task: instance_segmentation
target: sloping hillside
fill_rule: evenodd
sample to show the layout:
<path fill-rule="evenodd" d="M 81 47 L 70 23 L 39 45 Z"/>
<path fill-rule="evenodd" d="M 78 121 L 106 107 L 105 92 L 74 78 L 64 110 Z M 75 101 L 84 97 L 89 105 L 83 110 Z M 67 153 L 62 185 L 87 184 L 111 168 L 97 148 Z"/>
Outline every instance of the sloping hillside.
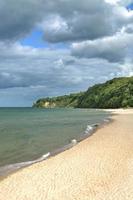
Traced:
<path fill-rule="evenodd" d="M 108 108 L 133 107 L 133 77 L 124 77 L 120 78 L 115 78 L 111 80 L 106 82 L 106 83 L 94 85 L 94 86 L 89 88 L 86 92 L 82 92 L 74 94 L 67 95 L 58 97 L 48 98 L 39 99 L 33 106 L 38 107 L 48 108 L 59 107 L 65 107 L 86 108 Z"/>
<path fill-rule="evenodd" d="M 129 77 L 125 78 L 116 78 L 107 82 L 103 84 L 99 84 L 92 87 L 87 90 L 82 97 L 78 100 L 78 104 L 77 107 L 84 108 L 112 108 L 129 107 L 133 107 L 133 77 Z"/>
<path fill-rule="evenodd" d="M 82 92 L 80 93 L 79 93 L 67 95 L 56 97 L 49 98 L 48 96 L 48 98 L 44 98 L 37 100 L 37 102 L 33 105 L 34 107 L 45 108 L 63 107 L 76 107 L 78 103 L 79 97 L 83 96 L 83 92 Z"/>

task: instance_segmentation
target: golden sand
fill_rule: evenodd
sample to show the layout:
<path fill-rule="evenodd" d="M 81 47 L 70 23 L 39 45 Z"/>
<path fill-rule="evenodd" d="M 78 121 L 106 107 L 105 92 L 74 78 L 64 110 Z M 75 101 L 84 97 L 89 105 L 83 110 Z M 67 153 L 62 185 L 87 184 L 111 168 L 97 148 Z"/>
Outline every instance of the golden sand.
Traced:
<path fill-rule="evenodd" d="M 114 121 L 111 123 L 97 130 L 95 134 L 80 143 L 71 149 L 47 160 L 23 169 L 7 177 L 7 178 L 0 182 L 0 200 L 133 200 L 133 110 L 120 111 L 114 112 L 118 114 L 113 116 Z"/>

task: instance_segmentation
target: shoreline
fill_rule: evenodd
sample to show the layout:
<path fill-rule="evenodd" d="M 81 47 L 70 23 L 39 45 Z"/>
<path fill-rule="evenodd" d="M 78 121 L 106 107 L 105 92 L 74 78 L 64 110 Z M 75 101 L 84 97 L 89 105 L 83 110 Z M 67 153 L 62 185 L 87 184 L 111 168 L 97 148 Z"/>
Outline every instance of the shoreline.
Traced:
<path fill-rule="evenodd" d="M 95 124 L 87 125 L 88 128 L 88 125 L 90 129 L 86 132 L 86 130 L 82 133 L 78 139 L 73 138 L 69 143 L 61 147 L 56 149 L 51 152 L 48 152 L 35 160 L 31 160 L 20 163 L 16 163 L 7 165 L 0 168 L 0 182 L 5 179 L 14 174 L 24 169 L 25 168 L 29 167 L 33 165 L 41 162 L 46 161 L 49 159 L 54 157 L 72 148 L 77 145 L 81 142 L 87 139 L 93 135 L 97 130 L 107 125 L 112 122 L 113 122 L 112 116 L 114 115 L 112 111 L 100 109 L 98 109 L 96 110 L 107 112 L 111 114 L 101 121 L 101 123 Z M 3 175 L 2 173 L 3 173 L 2 171 L 5 171 Z M 3 167 L 3 170 L 2 169 Z"/>
<path fill-rule="evenodd" d="M 114 199 L 118 200 L 133 199 L 133 152 L 132 148 L 133 136 L 132 134 L 133 130 L 132 120 L 133 110 L 125 110 L 115 110 L 112 115 L 113 122 L 99 128 L 95 132 L 92 136 L 85 139 L 80 142 L 72 148 L 47 159 L 46 161 L 42 161 L 22 169 L 10 175 L 0 182 L 0 199 L 5 200 L 15 200 L 18 196 L 18 199 L 25 200 L 44 199 L 53 200 L 82 199 L 92 200 L 99 199 Z"/>

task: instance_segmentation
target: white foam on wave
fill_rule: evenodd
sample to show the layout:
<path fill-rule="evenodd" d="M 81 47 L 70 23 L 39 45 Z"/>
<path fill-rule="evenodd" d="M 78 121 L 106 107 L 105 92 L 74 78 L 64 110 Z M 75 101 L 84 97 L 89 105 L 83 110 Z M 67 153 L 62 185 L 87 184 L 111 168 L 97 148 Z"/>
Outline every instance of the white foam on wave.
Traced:
<path fill-rule="evenodd" d="M 50 152 L 46 153 L 48 154 L 45 154 L 38 159 L 37 159 L 34 161 L 32 162 L 37 162 L 42 161 L 46 159 L 50 156 Z"/>
<path fill-rule="evenodd" d="M 93 125 L 87 125 L 87 127 L 85 131 L 84 130 L 84 134 L 88 135 L 86 134 L 90 135 L 98 126 L 104 122 L 107 123 L 109 123 L 111 119 L 109 118 L 111 117 L 108 117 L 104 119 L 103 120 L 101 123 L 91 124 Z"/>
<path fill-rule="evenodd" d="M 94 130 L 95 126 L 93 125 L 87 125 L 87 127 L 84 133 L 87 134 L 89 134 Z"/>
<path fill-rule="evenodd" d="M 72 139 L 71 142 L 72 145 L 76 145 L 77 144 L 77 140 L 76 139 Z"/>
<path fill-rule="evenodd" d="M 105 120 L 104 118 L 104 122 L 108 122 L 106 123 L 110 122 L 110 118 L 106 118 Z"/>
<path fill-rule="evenodd" d="M 0 174 L 2 177 L 3 174 L 6 175 L 19 169 L 23 167 L 25 167 L 35 163 L 40 162 L 46 159 L 50 156 L 50 152 L 46 153 L 48 154 L 45 154 L 39 158 L 35 160 L 31 161 L 29 161 L 18 163 L 8 165 L 1 167 L 0 168 Z"/>

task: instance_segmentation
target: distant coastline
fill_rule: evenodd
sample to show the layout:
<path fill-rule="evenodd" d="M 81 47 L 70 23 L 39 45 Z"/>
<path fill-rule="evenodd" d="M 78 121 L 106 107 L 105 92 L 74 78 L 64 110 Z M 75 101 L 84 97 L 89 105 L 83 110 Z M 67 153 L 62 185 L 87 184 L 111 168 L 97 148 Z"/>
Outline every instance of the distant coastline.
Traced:
<path fill-rule="evenodd" d="M 36 101 L 33 105 L 33 107 L 42 108 L 54 108 L 59 107 L 59 108 L 63 107 L 84 108 L 103 108 L 101 109 L 107 108 L 105 109 L 114 108 L 126 108 L 133 107 L 133 77 L 123 77 L 121 78 L 115 78 L 102 84 L 98 84 L 91 87 L 85 92 L 83 92 L 67 95 L 56 97 L 48 98 L 50 97 L 40 99 Z"/>

